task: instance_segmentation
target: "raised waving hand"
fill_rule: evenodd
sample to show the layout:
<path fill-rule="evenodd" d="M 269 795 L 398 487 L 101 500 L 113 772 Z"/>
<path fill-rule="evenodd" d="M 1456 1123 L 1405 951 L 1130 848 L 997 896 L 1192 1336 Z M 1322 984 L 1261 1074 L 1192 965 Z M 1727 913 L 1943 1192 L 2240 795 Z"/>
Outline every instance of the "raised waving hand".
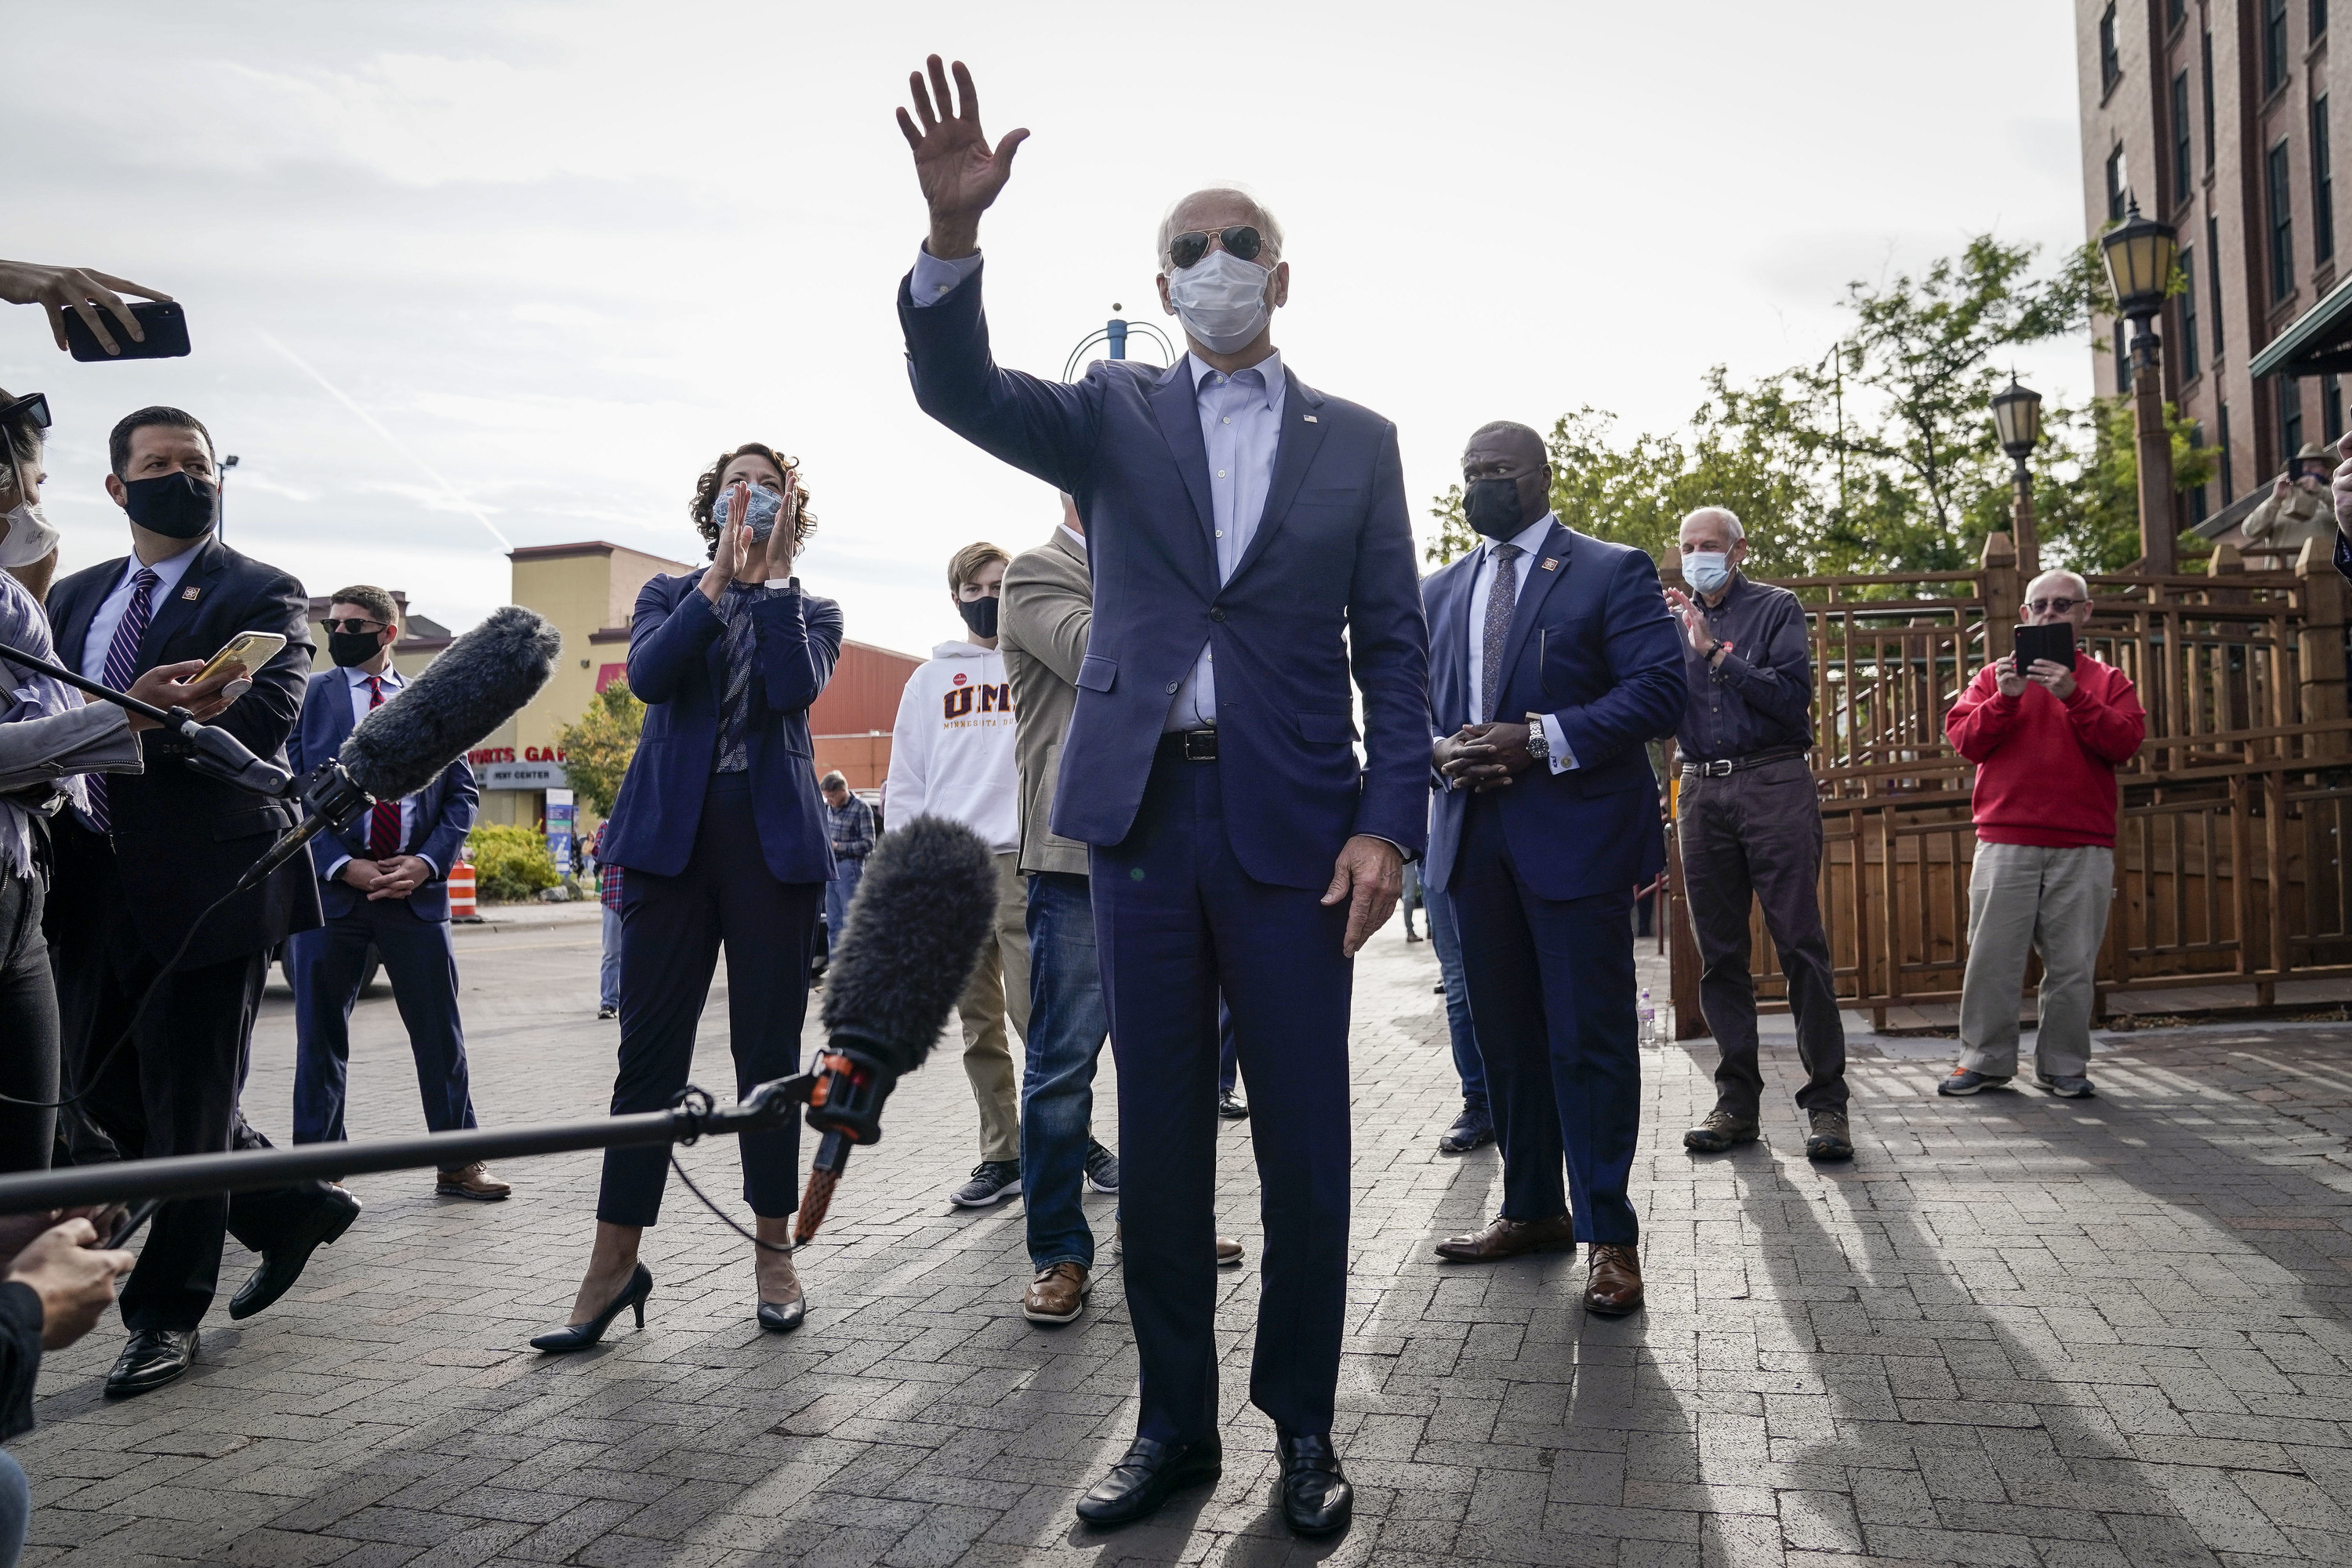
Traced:
<path fill-rule="evenodd" d="M 961 60 L 953 63 L 954 93 L 950 92 L 949 69 L 936 54 L 927 59 L 928 84 L 924 71 L 909 74 L 913 112 L 900 107 L 896 118 L 912 151 L 918 179 L 930 213 L 929 251 L 943 261 L 970 256 L 977 249 L 978 220 L 1005 185 L 1018 145 L 1030 135 L 1026 128 L 1011 131 L 992 147 L 981 127 L 976 92 L 969 70 Z"/>

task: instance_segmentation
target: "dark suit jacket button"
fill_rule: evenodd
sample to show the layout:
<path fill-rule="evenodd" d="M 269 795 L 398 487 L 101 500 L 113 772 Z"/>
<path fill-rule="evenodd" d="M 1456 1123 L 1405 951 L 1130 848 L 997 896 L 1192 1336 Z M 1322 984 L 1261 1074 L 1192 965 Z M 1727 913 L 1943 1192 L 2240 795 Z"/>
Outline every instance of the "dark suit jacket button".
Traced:
<path fill-rule="evenodd" d="M 1167 687 L 1168 692 L 1171 695 L 1175 694 L 1180 689 L 1181 681 L 1171 681 Z"/>
<path fill-rule="evenodd" d="M 1216 622 L 1223 622 L 1226 618 L 1224 612 L 1220 608 L 1213 608 L 1210 613 L 1210 618 Z"/>

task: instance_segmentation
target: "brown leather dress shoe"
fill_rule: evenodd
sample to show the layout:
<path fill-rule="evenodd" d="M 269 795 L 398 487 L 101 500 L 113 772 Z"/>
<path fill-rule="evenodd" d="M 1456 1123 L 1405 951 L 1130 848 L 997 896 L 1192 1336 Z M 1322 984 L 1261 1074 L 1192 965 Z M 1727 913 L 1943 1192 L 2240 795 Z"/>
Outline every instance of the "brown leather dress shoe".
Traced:
<path fill-rule="evenodd" d="M 1589 1247 L 1589 1276 L 1583 1301 L 1589 1311 L 1606 1316 L 1622 1316 L 1643 1309 L 1643 1289 L 1637 1250 L 1633 1245 L 1595 1244 Z"/>
<path fill-rule="evenodd" d="M 1236 1239 L 1219 1236 L 1215 1241 L 1215 1263 L 1220 1268 L 1238 1266 L 1243 1262 L 1244 1254 L 1242 1244 Z"/>
<path fill-rule="evenodd" d="M 1435 1249 L 1439 1257 L 1457 1263 L 1495 1261 L 1531 1252 L 1563 1250 L 1573 1251 L 1575 1246 L 1573 1216 L 1564 1214 L 1536 1221 L 1519 1222 L 1499 1215 L 1480 1231 L 1451 1237 L 1438 1244 Z"/>
<path fill-rule="evenodd" d="M 1023 1316 L 1034 1323 L 1066 1324 L 1080 1315 L 1092 1285 L 1087 1270 L 1076 1261 L 1061 1261 L 1038 1273 L 1024 1292 L 1023 1301 Z"/>
<path fill-rule="evenodd" d="M 484 1163 L 476 1162 L 454 1170 L 441 1171 L 436 1173 L 436 1194 L 483 1201 L 499 1201 L 509 1197 L 511 1187 L 491 1178 Z"/>

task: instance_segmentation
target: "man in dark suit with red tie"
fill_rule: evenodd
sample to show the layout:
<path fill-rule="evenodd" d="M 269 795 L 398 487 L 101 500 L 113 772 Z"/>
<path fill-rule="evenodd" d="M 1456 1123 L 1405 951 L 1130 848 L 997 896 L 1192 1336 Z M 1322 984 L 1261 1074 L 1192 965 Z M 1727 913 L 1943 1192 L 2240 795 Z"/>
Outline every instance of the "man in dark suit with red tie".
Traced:
<path fill-rule="evenodd" d="M 263 1145 L 237 1109 L 268 952 L 289 935 L 320 920 L 310 867 L 299 857 L 235 899 L 227 892 L 297 818 L 289 805 L 201 774 L 186 765 L 187 742 L 162 728 L 143 733 L 144 773 L 92 777 L 89 807 L 54 824 L 55 873 L 46 923 L 59 994 L 68 1093 L 79 1092 L 76 1158 L 155 1157 Z M 129 514 L 133 552 L 58 581 L 47 599 L 59 661 L 120 689 L 153 666 L 210 658 L 240 631 L 282 634 L 286 646 L 248 676 L 252 685 L 213 721 L 259 756 L 283 763 L 311 654 L 306 594 L 292 576 L 229 550 L 214 536 L 218 497 L 212 442 L 201 423 L 178 408 L 148 407 L 125 417 L 110 433 L 108 495 Z M 214 1297 L 226 1230 L 264 1258 L 230 1308 L 238 1318 L 261 1310 L 289 1289 L 315 1247 L 341 1235 L 361 1205 L 341 1188 L 314 1182 L 270 1192 L 175 1200 L 162 1206 L 120 1300 L 131 1339 L 105 1384 L 112 1398 L 143 1393 L 176 1379 L 194 1362 L 201 1321 Z"/>
<path fill-rule="evenodd" d="M 459 758 L 422 790 L 403 799 L 382 801 L 350 825 L 310 840 L 326 923 L 291 939 L 288 967 L 296 994 L 298 1046 L 293 1133 L 297 1143 L 342 1140 L 350 1015 L 367 973 L 369 949 L 379 953 L 410 1038 L 427 1128 L 434 1132 L 475 1127 L 448 920 L 446 879 L 476 816 L 478 794 L 468 763 Z M 331 601 L 325 626 L 332 668 L 312 676 L 290 752 L 299 774 L 336 755 L 359 722 L 405 688 L 391 659 L 400 631 L 397 605 L 385 589 L 356 584 L 339 591 Z M 438 1194 L 483 1201 L 503 1200 L 510 1192 L 478 1162 L 436 1173 Z"/>

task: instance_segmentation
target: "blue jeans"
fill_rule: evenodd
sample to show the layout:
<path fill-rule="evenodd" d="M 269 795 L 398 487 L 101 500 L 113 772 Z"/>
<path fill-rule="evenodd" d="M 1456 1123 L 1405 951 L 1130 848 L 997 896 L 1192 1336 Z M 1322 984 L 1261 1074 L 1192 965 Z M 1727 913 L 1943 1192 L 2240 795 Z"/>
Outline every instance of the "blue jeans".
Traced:
<path fill-rule="evenodd" d="M 1095 1241 L 1083 1212 L 1084 1168 L 1090 1138 L 1093 1079 L 1109 1026 L 1099 964 L 1088 876 L 1070 873 L 1028 872 L 1026 926 L 1030 947 L 1031 1005 L 1020 1105 L 1021 1164 L 1027 1240 L 1033 1268 L 1041 1270 L 1067 1260 L 1093 1269 Z"/>
<path fill-rule="evenodd" d="M 1486 1104 L 1487 1093 L 1481 1057 L 1471 1017 L 1463 965 L 1461 946 L 1449 897 L 1444 889 L 1432 887 L 1423 889 L 1431 939 L 1439 962 L 1454 1063 L 1465 1100 Z"/>
<path fill-rule="evenodd" d="M 607 906 L 602 911 L 602 946 L 600 973 L 600 1007 L 618 1007 L 622 960 L 623 927 L 622 914 L 619 910 Z"/>
<path fill-rule="evenodd" d="M 27 1534 L 31 1504 L 26 1477 L 14 1458 L 0 1450 L 0 1568 L 16 1568 Z"/>
<path fill-rule="evenodd" d="M 836 879 L 826 885 L 824 902 L 828 960 L 832 956 L 845 928 L 848 910 L 861 882 L 865 860 L 860 858 L 836 861 Z"/>

